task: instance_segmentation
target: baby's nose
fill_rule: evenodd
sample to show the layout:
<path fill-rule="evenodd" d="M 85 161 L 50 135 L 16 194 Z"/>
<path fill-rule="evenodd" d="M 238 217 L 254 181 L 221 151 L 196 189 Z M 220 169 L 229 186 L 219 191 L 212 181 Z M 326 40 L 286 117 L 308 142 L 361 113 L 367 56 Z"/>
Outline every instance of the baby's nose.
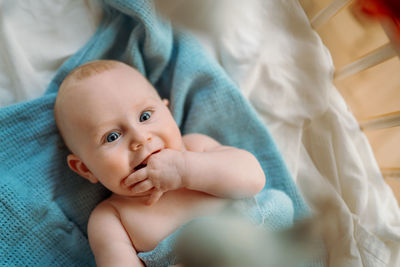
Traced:
<path fill-rule="evenodd" d="M 134 151 L 141 150 L 139 149 L 143 148 L 144 144 L 152 141 L 152 139 L 151 135 L 145 136 L 143 135 L 135 141 L 131 142 L 131 149 Z"/>

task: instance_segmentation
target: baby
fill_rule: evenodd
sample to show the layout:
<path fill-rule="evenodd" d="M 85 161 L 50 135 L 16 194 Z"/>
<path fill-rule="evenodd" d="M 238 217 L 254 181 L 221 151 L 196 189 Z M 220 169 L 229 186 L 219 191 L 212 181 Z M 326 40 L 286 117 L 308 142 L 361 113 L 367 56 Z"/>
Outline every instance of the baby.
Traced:
<path fill-rule="evenodd" d="M 168 100 L 161 98 L 149 82 L 135 69 L 121 62 L 109 60 L 100 60 L 85 64 L 72 71 L 63 82 L 59 91 L 54 108 L 56 123 L 65 143 L 71 152 L 67 158 L 68 165 L 72 170 L 93 183 L 100 182 L 114 194 L 99 204 L 91 214 L 88 225 L 89 241 L 98 266 L 145 266 L 136 253 L 150 251 L 161 241 L 185 223 L 200 216 L 216 214 L 220 212 L 229 204 L 231 199 L 239 199 L 253 196 L 263 189 L 265 181 L 264 173 L 257 159 L 249 152 L 232 147 L 222 145 L 210 137 L 200 134 L 192 134 L 182 135 L 168 108 Z"/>

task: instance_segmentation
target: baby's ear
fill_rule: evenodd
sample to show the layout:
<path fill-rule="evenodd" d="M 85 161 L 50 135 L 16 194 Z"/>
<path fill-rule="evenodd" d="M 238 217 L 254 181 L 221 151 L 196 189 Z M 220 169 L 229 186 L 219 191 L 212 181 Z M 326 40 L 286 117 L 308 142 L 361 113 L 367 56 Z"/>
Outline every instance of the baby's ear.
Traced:
<path fill-rule="evenodd" d="M 97 183 L 99 181 L 81 160 L 79 157 L 73 154 L 69 154 L 67 157 L 67 161 L 69 168 L 84 178 L 88 179 L 89 181 L 93 183 Z"/>
<path fill-rule="evenodd" d="M 163 100 L 162 98 L 162 102 L 168 107 L 169 103 L 169 100 L 164 98 Z"/>

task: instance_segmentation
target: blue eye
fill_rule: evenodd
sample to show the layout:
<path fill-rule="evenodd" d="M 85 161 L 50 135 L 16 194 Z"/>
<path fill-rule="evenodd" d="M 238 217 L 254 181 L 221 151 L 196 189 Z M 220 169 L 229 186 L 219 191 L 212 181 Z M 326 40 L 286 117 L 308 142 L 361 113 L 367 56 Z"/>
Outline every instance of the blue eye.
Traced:
<path fill-rule="evenodd" d="M 119 138 L 120 136 L 120 134 L 116 132 L 111 132 L 113 133 L 108 134 L 106 138 L 106 141 L 109 142 L 113 142 Z"/>
<path fill-rule="evenodd" d="M 146 120 L 150 119 L 150 118 L 152 114 L 152 112 L 148 111 L 143 112 L 140 116 L 140 122 L 146 121 Z"/>

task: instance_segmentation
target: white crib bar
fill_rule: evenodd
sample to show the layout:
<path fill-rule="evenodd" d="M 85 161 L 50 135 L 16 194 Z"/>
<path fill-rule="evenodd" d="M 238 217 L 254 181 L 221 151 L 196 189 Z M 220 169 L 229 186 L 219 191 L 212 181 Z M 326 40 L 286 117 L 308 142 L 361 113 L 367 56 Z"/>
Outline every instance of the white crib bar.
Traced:
<path fill-rule="evenodd" d="M 345 66 L 338 70 L 334 74 L 334 79 L 338 80 L 343 79 L 347 77 L 357 73 L 370 67 L 374 66 L 391 58 L 397 56 L 396 50 L 392 47 L 391 43 L 387 43 L 368 54 L 362 57 L 356 61 Z"/>
<path fill-rule="evenodd" d="M 360 128 L 363 130 L 369 130 L 378 129 L 389 128 L 393 127 L 400 126 L 400 111 L 396 111 L 398 112 L 389 113 L 367 119 L 360 122 Z"/>
<path fill-rule="evenodd" d="M 323 9 L 316 15 L 311 19 L 311 26 L 316 30 L 319 28 L 329 20 L 352 0 L 333 0 L 328 6 Z"/>

